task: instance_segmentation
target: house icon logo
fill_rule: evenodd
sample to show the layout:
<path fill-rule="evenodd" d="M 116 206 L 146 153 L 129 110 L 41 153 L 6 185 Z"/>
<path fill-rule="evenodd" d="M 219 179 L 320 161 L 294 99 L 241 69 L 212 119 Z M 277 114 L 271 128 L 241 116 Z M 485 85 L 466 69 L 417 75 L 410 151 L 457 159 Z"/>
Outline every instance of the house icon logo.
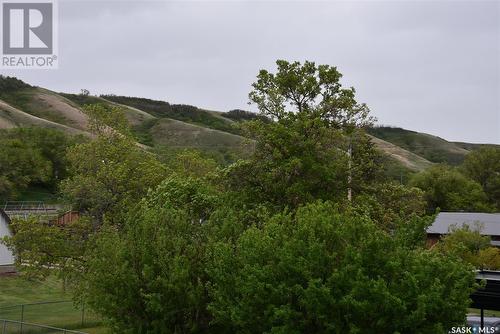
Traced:
<path fill-rule="evenodd" d="M 32 0 L 29 2 L 22 2 L 14 0 L 4 0 L 1 4 L 2 14 L 1 12 L 2 22 L 1 26 L 2 46 L 2 68 L 55 68 L 57 64 L 56 47 L 57 41 L 56 37 L 57 27 L 56 3 L 50 0 L 40 1 Z"/>

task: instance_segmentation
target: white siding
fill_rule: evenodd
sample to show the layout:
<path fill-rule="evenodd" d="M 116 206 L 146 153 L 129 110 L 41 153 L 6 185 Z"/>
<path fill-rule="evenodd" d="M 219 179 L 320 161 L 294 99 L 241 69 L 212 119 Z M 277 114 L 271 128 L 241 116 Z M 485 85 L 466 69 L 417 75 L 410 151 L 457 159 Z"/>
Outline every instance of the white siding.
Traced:
<path fill-rule="evenodd" d="M 12 253 L 4 244 L 0 242 L 0 266 L 3 265 L 12 265 L 14 262 L 14 258 Z M 2 214 L 0 214 L 0 239 L 1 239 L 5 236 L 9 236 L 11 235 L 7 222 Z"/>

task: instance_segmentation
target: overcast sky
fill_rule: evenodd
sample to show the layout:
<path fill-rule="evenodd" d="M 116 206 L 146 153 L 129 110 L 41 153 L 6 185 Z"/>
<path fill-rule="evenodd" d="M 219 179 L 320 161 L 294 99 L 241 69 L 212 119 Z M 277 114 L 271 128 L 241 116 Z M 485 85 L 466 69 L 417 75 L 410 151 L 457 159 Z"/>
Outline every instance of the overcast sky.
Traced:
<path fill-rule="evenodd" d="M 92 94 L 112 93 L 122 95 L 138 96 L 194 105 L 208 109 L 224 111 L 237 108 L 255 110 L 247 105 L 250 86 L 260 68 L 274 70 L 275 59 L 308 60 L 336 66 L 343 75 L 343 84 L 356 87 L 359 102 L 366 102 L 381 124 L 392 125 L 429 133 L 454 141 L 500 143 L 500 1 L 481 2 L 477 1 L 357 1 L 353 2 L 323 1 L 276 1 L 268 2 L 246 1 L 168 1 L 81 1 L 59 0 L 59 70 L 1 72 L 10 75 L 15 75 L 32 84 L 63 92 L 79 92 L 81 88 L 89 89 Z"/>

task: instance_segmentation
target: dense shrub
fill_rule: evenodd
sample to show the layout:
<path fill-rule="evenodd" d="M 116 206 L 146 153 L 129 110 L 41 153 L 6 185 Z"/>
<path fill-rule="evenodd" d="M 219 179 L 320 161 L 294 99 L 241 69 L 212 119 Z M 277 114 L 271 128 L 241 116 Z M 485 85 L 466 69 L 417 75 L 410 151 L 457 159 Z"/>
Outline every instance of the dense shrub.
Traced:
<path fill-rule="evenodd" d="M 50 191 L 54 192 L 61 180 L 68 176 L 68 169 L 66 155 L 67 150 L 72 146 L 84 139 L 77 137 L 70 137 L 61 132 L 56 130 L 34 127 L 27 128 L 17 128 L 6 130 L 0 130 L 0 200 L 13 199 L 17 199 L 21 192 L 29 186 L 41 186 Z"/>
<path fill-rule="evenodd" d="M 222 116 L 235 121 L 248 121 L 255 120 L 259 119 L 265 121 L 270 121 L 269 119 L 264 116 L 248 111 L 243 110 L 239 109 L 235 109 L 221 114 Z"/>
<path fill-rule="evenodd" d="M 20 80 L 14 77 L 12 77 L 0 75 L 0 93 L 6 93 L 12 91 L 14 91 L 25 88 L 30 88 L 31 86 Z"/>
<path fill-rule="evenodd" d="M 236 244 L 218 243 L 213 248 L 209 271 L 211 283 L 209 309 L 213 315 L 213 323 L 225 329 L 229 333 L 446 333 L 448 328 L 464 321 L 474 276 L 473 272 L 459 261 L 448 258 L 438 253 L 404 246 L 396 239 L 378 229 L 369 219 L 357 215 L 339 214 L 332 205 L 319 203 L 302 208 L 295 215 L 289 214 L 278 215 L 267 221 L 262 228 L 250 228 L 237 240 Z"/>

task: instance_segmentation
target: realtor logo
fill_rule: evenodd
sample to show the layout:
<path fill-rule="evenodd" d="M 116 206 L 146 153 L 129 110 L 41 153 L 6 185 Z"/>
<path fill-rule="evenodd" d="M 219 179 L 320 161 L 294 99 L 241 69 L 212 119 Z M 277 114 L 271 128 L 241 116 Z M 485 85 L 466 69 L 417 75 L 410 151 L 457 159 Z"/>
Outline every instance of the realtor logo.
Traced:
<path fill-rule="evenodd" d="M 2 68 L 57 68 L 56 43 L 56 21 L 55 2 L 50 0 L 42 1 L 32 0 L 29 2 L 22 2 L 15 0 L 4 0 L 2 3 L 2 22 L 1 26 L 2 32 Z"/>

